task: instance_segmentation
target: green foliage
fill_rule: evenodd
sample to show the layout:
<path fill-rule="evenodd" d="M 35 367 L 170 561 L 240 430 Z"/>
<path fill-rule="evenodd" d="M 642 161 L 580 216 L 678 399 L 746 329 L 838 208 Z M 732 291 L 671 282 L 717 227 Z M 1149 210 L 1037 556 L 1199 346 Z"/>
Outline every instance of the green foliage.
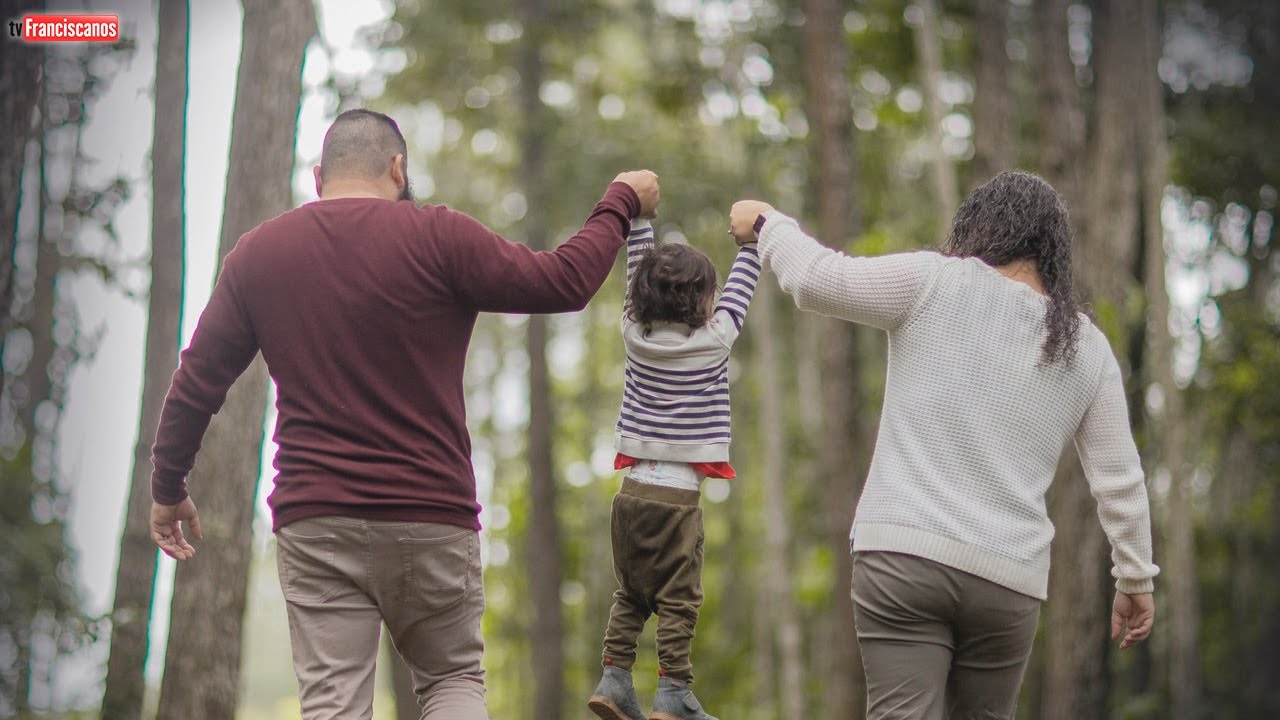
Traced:
<path fill-rule="evenodd" d="M 1172 121 L 1170 140 L 1173 180 L 1199 197 L 1212 199 L 1219 209 L 1234 201 L 1254 208 L 1262 200 L 1265 207 L 1275 206 L 1275 187 L 1280 180 L 1280 154 L 1274 151 L 1277 135 L 1274 119 L 1280 111 L 1280 85 L 1267 76 L 1280 60 L 1275 34 L 1278 25 L 1274 6 L 1252 0 L 1221 0 L 1211 3 L 1182 0 L 1170 3 L 1170 26 L 1186 36 L 1198 36 L 1213 50 L 1200 53 L 1180 53 L 1169 58 L 1161 73 L 1170 85 L 1166 93 Z M 1270 185 L 1269 202 L 1259 196 L 1259 190 Z"/>
<path fill-rule="evenodd" d="M 1280 714 L 1280 693 L 1273 682 L 1280 665 L 1280 582 L 1273 568 L 1280 549 L 1280 494 L 1275 483 L 1280 474 L 1280 395 L 1273 380 L 1280 371 L 1280 316 L 1273 223 L 1280 158 L 1273 150 L 1280 142 L 1280 129 L 1272 119 L 1280 105 L 1280 88 L 1265 76 L 1280 58 L 1273 39 L 1280 30 L 1280 17 L 1269 5 L 1233 0 L 1214 4 L 1211 10 L 1191 1 L 1172 4 L 1170 26 L 1181 33 L 1196 33 L 1217 43 L 1217 58 L 1181 58 L 1161 70 L 1170 86 L 1167 97 L 1173 129 L 1170 145 L 1174 179 L 1205 209 L 1197 223 L 1210 240 L 1196 257 L 1212 288 L 1192 321 L 1201 345 L 1199 364 L 1187 397 L 1205 432 L 1195 440 L 1207 486 L 1201 490 L 1196 534 L 1201 616 L 1202 659 L 1206 699 L 1214 718 L 1274 717 Z M 1248 268 L 1246 281 L 1223 282 L 1215 276 L 1227 265 Z"/>
<path fill-rule="evenodd" d="M 73 573 L 74 558 L 66 542 L 65 512 L 66 496 L 50 483 L 37 479 L 32 471 L 30 444 L 24 444 L 13 458 L 0 460 L 0 577 L 0 656 L 12 658 L 0 672 L 0 715 L 24 711 L 33 672 L 47 671 L 55 658 L 83 647 L 97 633 L 90 619 L 82 613 Z"/>

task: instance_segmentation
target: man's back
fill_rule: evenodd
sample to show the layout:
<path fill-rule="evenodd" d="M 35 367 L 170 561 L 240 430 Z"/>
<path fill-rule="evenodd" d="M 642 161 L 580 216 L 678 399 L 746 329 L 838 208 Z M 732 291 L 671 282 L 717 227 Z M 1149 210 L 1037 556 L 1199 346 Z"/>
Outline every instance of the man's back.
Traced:
<path fill-rule="evenodd" d="M 452 291 L 449 244 L 458 240 L 440 226 L 451 212 L 439 207 L 415 208 L 411 203 L 354 198 L 311 203 L 264 224 L 240 243 L 234 268 L 245 309 L 278 390 L 277 488 L 270 499 L 277 525 L 287 524 L 294 514 L 316 514 L 319 498 L 368 515 L 443 521 L 438 515 L 461 515 L 453 521 L 474 522 L 476 512 L 462 385 L 463 365 L 477 310 Z"/>

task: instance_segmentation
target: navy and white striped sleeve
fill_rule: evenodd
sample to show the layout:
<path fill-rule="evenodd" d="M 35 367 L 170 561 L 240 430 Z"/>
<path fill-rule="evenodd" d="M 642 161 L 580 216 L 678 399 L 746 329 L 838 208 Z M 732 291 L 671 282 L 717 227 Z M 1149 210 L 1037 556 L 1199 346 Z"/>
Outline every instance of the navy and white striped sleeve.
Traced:
<path fill-rule="evenodd" d="M 643 255 L 654 247 L 654 231 L 649 221 L 643 218 L 637 218 L 632 221 L 631 228 L 627 238 L 626 275 L 626 279 L 628 290 L 635 269 Z"/>
<path fill-rule="evenodd" d="M 732 324 L 733 330 L 728 339 L 731 343 L 742 330 L 748 308 L 761 272 L 760 258 L 755 243 L 741 246 L 726 280 L 716 310 L 716 315 L 722 318 L 727 315 L 728 319 Z"/>

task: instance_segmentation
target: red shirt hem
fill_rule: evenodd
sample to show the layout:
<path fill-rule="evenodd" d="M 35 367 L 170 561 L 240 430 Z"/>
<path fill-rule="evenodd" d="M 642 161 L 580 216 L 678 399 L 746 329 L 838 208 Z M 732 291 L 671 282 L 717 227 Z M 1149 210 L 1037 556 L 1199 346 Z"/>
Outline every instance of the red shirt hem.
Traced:
<path fill-rule="evenodd" d="M 729 462 L 694 462 L 689 464 L 697 471 L 710 478 L 731 479 L 736 478 L 736 471 Z M 640 461 L 630 456 L 617 452 L 615 459 L 614 468 L 619 470 L 634 466 Z"/>

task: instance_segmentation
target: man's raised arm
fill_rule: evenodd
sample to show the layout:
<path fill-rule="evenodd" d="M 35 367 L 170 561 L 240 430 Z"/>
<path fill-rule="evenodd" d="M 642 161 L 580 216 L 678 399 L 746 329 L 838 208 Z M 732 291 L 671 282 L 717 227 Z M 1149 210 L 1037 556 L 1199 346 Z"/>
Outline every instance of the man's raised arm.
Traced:
<path fill-rule="evenodd" d="M 634 171 L 621 174 L 612 182 L 579 231 L 553 251 L 537 252 L 522 244 L 508 242 L 465 214 L 450 211 L 441 228 L 441 234 L 447 245 L 445 260 L 450 272 L 450 281 L 459 297 L 480 311 L 514 313 L 555 313 L 581 310 L 599 289 L 611 270 L 618 250 L 625 242 L 633 218 L 653 216 L 659 199 L 657 176 L 648 171 Z"/>

